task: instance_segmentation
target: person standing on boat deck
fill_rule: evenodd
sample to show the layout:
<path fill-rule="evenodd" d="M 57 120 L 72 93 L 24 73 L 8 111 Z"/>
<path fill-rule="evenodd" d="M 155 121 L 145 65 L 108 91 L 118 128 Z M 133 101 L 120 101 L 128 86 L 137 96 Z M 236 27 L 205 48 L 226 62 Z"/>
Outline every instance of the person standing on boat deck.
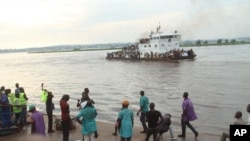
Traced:
<path fill-rule="evenodd" d="M 46 135 L 45 132 L 45 121 L 44 123 L 43 113 L 40 112 L 36 110 L 36 108 L 34 104 L 30 104 L 29 107 L 29 112 L 33 113 L 32 114 L 30 118 L 31 126 L 31 134 L 37 134 L 45 136 Z"/>
<path fill-rule="evenodd" d="M 138 116 L 140 112 L 141 113 L 140 117 L 140 121 L 141 121 L 143 127 L 143 131 L 140 132 L 143 133 L 147 133 L 146 117 L 146 113 L 148 112 L 148 108 L 149 102 L 148 97 L 145 96 L 144 91 L 140 91 L 140 96 L 141 94 L 140 100 L 140 104 L 139 102 L 140 108 L 137 113 Z"/>
<path fill-rule="evenodd" d="M 197 118 L 197 116 L 194 110 L 194 107 L 192 102 L 191 99 L 188 98 L 188 92 L 184 92 L 183 97 L 184 99 L 182 105 L 182 109 L 183 111 L 181 117 L 182 134 L 178 135 L 178 137 L 185 138 L 186 132 L 186 126 L 188 126 L 195 135 L 195 139 L 198 135 L 198 133 L 195 129 L 190 123 L 190 121 L 196 120 Z"/>
<path fill-rule="evenodd" d="M 155 110 L 155 105 L 154 103 L 150 103 L 149 108 L 150 106 L 150 111 L 146 113 L 146 120 L 148 123 L 148 128 L 145 141 L 149 141 L 150 136 L 153 134 L 153 141 L 157 141 L 157 137 L 158 131 L 159 131 L 157 127 L 158 125 L 159 124 L 163 121 L 163 118 L 161 112 L 160 112 L 157 110 Z M 159 123 L 157 122 L 159 121 Z M 159 120 L 160 119 L 160 122 Z"/>
<path fill-rule="evenodd" d="M 48 131 L 46 132 L 50 133 L 54 133 L 54 130 L 52 129 L 53 127 L 53 116 L 54 104 L 52 100 L 53 99 L 53 95 L 51 91 L 48 91 L 47 99 L 46 104 L 46 110 L 48 117 Z"/>
<path fill-rule="evenodd" d="M 61 121 L 63 136 L 63 141 L 69 141 L 69 137 L 70 123 L 70 111 L 69 104 L 67 103 L 69 99 L 70 98 L 68 94 L 64 94 L 61 99 L 60 101 L 61 115 L 61 120 L 63 121 Z"/>
<path fill-rule="evenodd" d="M 134 117 L 133 113 L 129 108 L 128 110 L 129 102 L 128 100 L 123 100 L 122 104 L 122 108 L 119 112 L 118 115 L 118 120 L 117 118 L 119 132 L 121 141 L 131 141 L 132 136 L 133 132 Z"/>

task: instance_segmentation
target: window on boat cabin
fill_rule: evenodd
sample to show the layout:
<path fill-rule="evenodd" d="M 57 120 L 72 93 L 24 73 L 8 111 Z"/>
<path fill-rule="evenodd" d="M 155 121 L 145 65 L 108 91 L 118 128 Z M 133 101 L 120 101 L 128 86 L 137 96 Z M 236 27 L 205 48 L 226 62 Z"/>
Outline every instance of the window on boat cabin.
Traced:
<path fill-rule="evenodd" d="M 144 45 L 145 49 L 147 46 L 148 45 Z"/>
<path fill-rule="evenodd" d="M 161 45 L 164 46 L 164 44 Z"/>
<path fill-rule="evenodd" d="M 160 36 L 160 39 L 167 39 L 169 37 L 167 36 Z"/>
<path fill-rule="evenodd" d="M 151 47 L 151 45 L 148 46 Z"/>
<path fill-rule="evenodd" d="M 155 48 L 157 48 L 157 45 L 155 45 Z"/>
<path fill-rule="evenodd" d="M 159 37 L 156 38 L 159 39 Z"/>

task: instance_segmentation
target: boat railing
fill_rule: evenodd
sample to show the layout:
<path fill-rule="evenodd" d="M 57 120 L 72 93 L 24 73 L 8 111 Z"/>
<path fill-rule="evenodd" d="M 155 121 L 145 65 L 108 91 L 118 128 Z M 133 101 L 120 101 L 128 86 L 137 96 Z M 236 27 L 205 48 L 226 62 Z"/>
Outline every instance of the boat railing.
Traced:
<path fill-rule="evenodd" d="M 20 117 L 17 119 L 16 120 L 16 115 L 13 111 L 13 108 L 16 107 L 20 107 L 24 109 L 23 107 L 27 106 L 25 105 L 6 105 L 0 104 L 0 136 L 11 134 L 19 132 L 21 128 L 20 123 L 23 118 L 25 118 L 27 117 L 21 114 L 23 113 L 20 113 Z"/>

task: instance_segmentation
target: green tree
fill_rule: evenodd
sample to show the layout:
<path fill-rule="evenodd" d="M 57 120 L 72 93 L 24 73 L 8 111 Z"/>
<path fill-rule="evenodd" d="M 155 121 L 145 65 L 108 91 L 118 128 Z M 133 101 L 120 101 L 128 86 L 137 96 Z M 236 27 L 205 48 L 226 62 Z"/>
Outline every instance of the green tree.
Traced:
<path fill-rule="evenodd" d="M 231 42 L 231 43 L 235 44 L 233 43 L 236 43 L 236 40 L 234 39 L 232 39 Z"/>
<path fill-rule="evenodd" d="M 218 39 L 217 42 L 219 44 L 223 43 L 222 42 L 222 39 Z"/>
<path fill-rule="evenodd" d="M 227 38 L 225 41 L 225 42 L 227 45 L 229 41 L 228 40 Z"/>
<path fill-rule="evenodd" d="M 207 45 L 208 43 L 208 41 L 206 39 L 203 44 Z"/>
<path fill-rule="evenodd" d="M 196 45 L 201 45 L 201 40 L 197 40 L 196 43 Z"/>

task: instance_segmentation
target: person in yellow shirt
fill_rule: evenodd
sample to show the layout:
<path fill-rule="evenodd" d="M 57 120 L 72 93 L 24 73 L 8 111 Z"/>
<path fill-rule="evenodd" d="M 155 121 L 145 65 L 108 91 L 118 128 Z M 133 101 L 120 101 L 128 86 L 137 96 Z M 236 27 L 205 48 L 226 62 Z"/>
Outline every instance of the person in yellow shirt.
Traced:
<path fill-rule="evenodd" d="M 23 126 L 21 124 L 20 126 L 20 121 L 22 110 L 22 104 L 21 106 L 19 97 L 20 96 L 18 92 L 16 95 L 15 93 L 15 96 L 13 100 L 12 107 L 13 105 L 13 112 L 15 116 L 14 125 L 18 126 L 19 127 Z"/>
<path fill-rule="evenodd" d="M 27 105 L 28 97 L 26 95 L 23 87 L 20 87 L 19 92 L 20 90 L 19 95 L 20 105 L 22 105 L 22 107 L 21 120 L 23 127 L 23 129 L 27 128 L 25 127 L 27 123 L 26 117 L 27 115 Z"/>

